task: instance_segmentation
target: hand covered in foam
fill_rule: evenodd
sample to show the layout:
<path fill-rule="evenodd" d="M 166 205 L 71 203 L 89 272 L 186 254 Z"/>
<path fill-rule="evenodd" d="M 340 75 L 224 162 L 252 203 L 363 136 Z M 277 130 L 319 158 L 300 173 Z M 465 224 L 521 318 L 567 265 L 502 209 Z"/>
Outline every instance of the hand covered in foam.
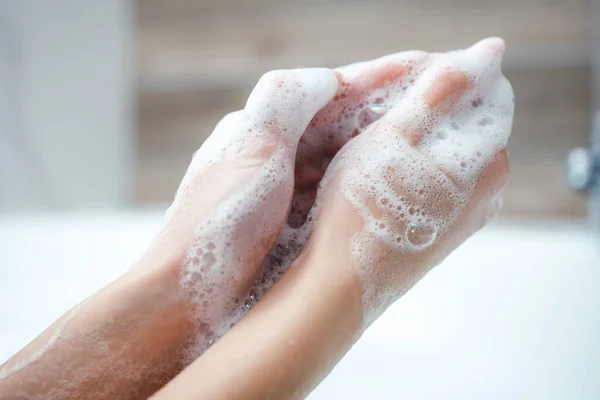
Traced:
<path fill-rule="evenodd" d="M 378 103 L 390 111 L 340 151 L 327 173 L 317 207 L 318 224 L 345 224 L 354 234 L 350 239 L 351 256 L 364 287 L 364 307 L 366 320 L 372 320 L 430 268 L 437 264 L 467 237 L 486 224 L 490 211 L 496 206 L 494 196 L 504 184 L 508 173 L 505 146 L 511 131 L 513 111 L 513 96 L 511 87 L 499 70 L 504 46 L 500 39 L 487 39 L 466 50 L 443 54 L 420 55 L 412 64 L 413 71 L 390 86 L 389 93 L 403 93 L 388 103 L 385 96 Z M 353 221 L 347 215 L 335 217 L 341 204 L 348 202 L 348 213 L 360 216 Z"/>
<path fill-rule="evenodd" d="M 336 263 L 347 263 L 354 266 L 363 284 L 365 317 L 368 323 L 469 236 L 483 226 L 499 208 L 497 193 L 505 183 L 508 169 L 505 147 L 511 130 L 514 104 L 512 89 L 500 69 L 504 45 L 500 39 L 489 38 L 465 50 L 445 53 L 406 52 L 336 70 L 340 85 L 335 97 L 312 121 L 300 142 L 296 167 L 296 189 L 288 225 L 282 232 L 268 262 L 267 271 L 285 268 L 296 256 L 308 238 Z"/>
<path fill-rule="evenodd" d="M 250 95 L 244 109 L 227 115 L 217 126 L 211 135 L 196 153 L 180 186 L 173 204 L 167 213 L 164 229 L 144 258 L 152 263 L 170 264 L 179 280 L 178 294 L 184 296 L 190 306 L 190 318 L 197 327 L 199 337 L 192 340 L 200 353 L 212 339 L 223 334 L 244 312 L 244 300 L 259 272 L 259 268 L 278 233 L 284 224 L 290 205 L 294 184 L 294 162 L 299 139 L 316 113 L 332 99 L 337 90 L 338 81 L 330 69 L 303 69 L 286 71 L 272 71 L 262 77 Z"/>

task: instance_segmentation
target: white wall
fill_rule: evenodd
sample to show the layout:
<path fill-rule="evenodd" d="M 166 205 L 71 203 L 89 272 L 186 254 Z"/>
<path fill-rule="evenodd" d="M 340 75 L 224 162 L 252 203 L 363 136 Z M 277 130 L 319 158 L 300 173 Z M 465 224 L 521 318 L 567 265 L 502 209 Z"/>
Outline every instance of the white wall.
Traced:
<path fill-rule="evenodd" d="M 38 208 L 57 208 L 116 207 L 126 204 L 131 197 L 133 177 L 134 131 L 133 126 L 132 47 L 133 7 L 127 0 L 80 1 L 76 0 L 0 0 L 0 211 Z"/>

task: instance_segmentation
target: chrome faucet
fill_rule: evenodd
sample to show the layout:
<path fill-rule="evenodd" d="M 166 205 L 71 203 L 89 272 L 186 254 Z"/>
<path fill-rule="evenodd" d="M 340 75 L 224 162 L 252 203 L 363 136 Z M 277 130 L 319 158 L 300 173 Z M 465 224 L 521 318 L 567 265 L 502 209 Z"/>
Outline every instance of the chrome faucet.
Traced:
<path fill-rule="evenodd" d="M 578 147 L 570 151 L 567 160 L 567 180 L 572 189 L 582 192 L 596 192 L 600 185 L 600 111 L 595 116 L 592 126 L 591 145 L 589 148 Z M 596 200 L 600 202 L 600 198 Z"/>
<path fill-rule="evenodd" d="M 589 198 L 589 217 L 593 230 L 596 231 L 598 237 L 600 237 L 600 112 L 597 112 L 594 118 L 592 126 L 591 143 L 590 148 L 574 148 L 569 154 L 567 160 L 567 178 L 570 186 L 577 191 L 586 193 Z"/>

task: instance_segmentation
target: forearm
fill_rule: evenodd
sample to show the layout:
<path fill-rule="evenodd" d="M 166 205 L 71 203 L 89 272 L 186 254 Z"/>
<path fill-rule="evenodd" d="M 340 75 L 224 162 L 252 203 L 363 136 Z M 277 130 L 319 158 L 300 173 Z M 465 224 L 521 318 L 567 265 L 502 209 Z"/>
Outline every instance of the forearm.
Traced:
<path fill-rule="evenodd" d="M 0 368 L 0 398 L 9 398 L 38 396 L 42 398 L 144 398 L 153 393 L 182 369 L 181 354 L 189 331 L 185 306 L 175 297 L 162 271 L 157 270 L 150 273 L 139 272 L 126 274 L 86 300 L 62 317 L 37 338 Z"/>
<path fill-rule="evenodd" d="M 240 399 L 292 399 L 303 398 L 323 379 L 360 336 L 364 327 L 361 297 L 362 293 L 361 285 L 351 263 L 346 240 L 340 240 L 338 230 L 324 230 L 315 233 L 302 255 L 284 276 L 251 311 L 248 315 L 202 356 L 155 395 L 155 399 Z M 343 233 L 351 237 L 351 230 Z M 330 236 L 338 236 L 335 241 Z"/>

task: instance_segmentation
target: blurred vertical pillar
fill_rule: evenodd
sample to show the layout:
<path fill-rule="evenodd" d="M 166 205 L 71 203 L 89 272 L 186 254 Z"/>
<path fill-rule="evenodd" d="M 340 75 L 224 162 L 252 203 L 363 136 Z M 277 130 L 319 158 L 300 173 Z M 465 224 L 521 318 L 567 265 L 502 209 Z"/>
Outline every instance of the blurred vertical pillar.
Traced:
<path fill-rule="evenodd" d="M 592 108 L 592 112 L 600 111 L 600 0 L 590 0 L 589 6 L 590 8 L 589 16 L 590 36 L 590 45 L 592 68 L 592 102 L 591 100 Z"/>
<path fill-rule="evenodd" d="M 592 114 L 597 113 L 595 118 L 591 140 L 593 152 L 597 155 L 600 150 L 600 130 L 598 126 L 600 122 L 600 0 L 590 0 L 590 10 L 589 14 L 591 63 L 592 81 L 591 101 L 592 109 Z M 589 216 L 593 227 L 600 237 L 600 188 L 597 184 L 596 187 L 591 189 L 589 196 Z"/>
<path fill-rule="evenodd" d="M 0 211 L 31 209 L 73 209 L 93 207 L 114 208 L 126 205 L 133 196 L 135 144 L 133 74 L 133 6 L 129 0 L 82 1 L 78 0 L 0 0 Z"/>

